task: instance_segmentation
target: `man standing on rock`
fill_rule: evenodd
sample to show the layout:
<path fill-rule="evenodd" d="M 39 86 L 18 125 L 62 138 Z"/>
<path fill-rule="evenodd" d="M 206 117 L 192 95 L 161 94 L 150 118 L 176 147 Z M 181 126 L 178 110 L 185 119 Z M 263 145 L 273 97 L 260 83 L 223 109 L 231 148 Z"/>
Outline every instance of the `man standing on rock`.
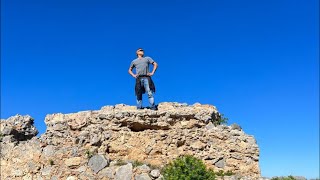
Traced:
<path fill-rule="evenodd" d="M 155 72 L 158 66 L 158 64 L 151 58 L 146 56 L 145 58 L 144 54 L 144 50 L 142 48 L 138 48 L 136 52 L 137 58 L 132 61 L 129 68 L 128 73 L 136 79 L 135 90 L 136 97 L 137 101 L 137 109 L 142 109 L 142 93 L 143 95 L 146 91 L 147 92 L 150 106 L 150 109 L 155 110 L 156 110 L 156 108 L 154 100 L 153 93 L 155 93 L 155 86 L 151 78 L 151 77 Z M 149 71 L 149 64 L 153 64 L 153 69 L 151 73 Z M 136 68 L 136 74 L 132 73 L 133 68 Z"/>

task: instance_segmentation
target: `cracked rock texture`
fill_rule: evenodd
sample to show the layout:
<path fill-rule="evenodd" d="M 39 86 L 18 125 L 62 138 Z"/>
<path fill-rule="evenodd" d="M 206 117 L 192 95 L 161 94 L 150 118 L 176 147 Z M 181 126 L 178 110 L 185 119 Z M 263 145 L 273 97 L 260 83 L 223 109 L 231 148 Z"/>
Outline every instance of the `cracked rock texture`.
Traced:
<path fill-rule="evenodd" d="M 81 111 L 76 113 L 64 114 L 59 113 L 46 115 L 45 121 L 47 128 L 46 132 L 39 137 L 35 137 L 39 131 L 33 126 L 33 119 L 29 116 L 16 115 L 1 121 L 1 179 L 130 179 L 162 179 L 161 168 L 169 162 L 181 155 L 190 154 L 203 160 L 206 165 L 216 171 L 222 170 L 226 171 L 230 170 L 235 173 L 237 178 L 256 179 L 260 178 L 259 159 L 259 149 L 253 136 L 245 134 L 239 125 L 234 124 L 230 126 L 222 125 L 215 126 L 220 115 L 215 107 L 211 105 L 202 105 L 198 103 L 191 105 L 168 102 L 158 104 L 158 112 L 149 109 L 137 110 L 135 106 L 120 104 L 113 106 L 105 106 L 98 110 Z"/>

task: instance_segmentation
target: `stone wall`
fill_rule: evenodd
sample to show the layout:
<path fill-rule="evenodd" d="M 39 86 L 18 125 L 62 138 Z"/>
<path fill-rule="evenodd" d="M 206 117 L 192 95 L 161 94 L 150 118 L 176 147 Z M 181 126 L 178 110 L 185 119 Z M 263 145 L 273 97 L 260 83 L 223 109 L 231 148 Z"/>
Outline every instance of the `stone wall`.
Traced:
<path fill-rule="evenodd" d="M 100 110 L 86 111 L 81 111 L 77 113 L 63 114 L 59 113 L 47 115 L 45 121 L 47 128 L 46 132 L 39 137 L 34 136 L 38 133 L 33 124 L 33 119 L 29 116 L 17 115 L 1 121 L 0 129 L 2 133 L 1 142 L 1 179 L 114 179 L 160 179 L 161 175 L 159 170 L 166 164 L 180 155 L 190 154 L 203 160 L 206 165 L 216 171 L 222 170 L 226 171 L 230 170 L 238 175 L 236 177 L 245 177 L 251 179 L 256 179 L 260 177 L 259 160 L 259 149 L 253 136 L 245 134 L 239 125 L 234 124 L 230 126 L 221 125 L 213 126 L 220 116 L 216 108 L 212 105 L 169 103 L 158 104 L 158 111 L 146 109 L 137 111 L 135 106 L 120 104 L 113 106 L 104 106 Z"/>

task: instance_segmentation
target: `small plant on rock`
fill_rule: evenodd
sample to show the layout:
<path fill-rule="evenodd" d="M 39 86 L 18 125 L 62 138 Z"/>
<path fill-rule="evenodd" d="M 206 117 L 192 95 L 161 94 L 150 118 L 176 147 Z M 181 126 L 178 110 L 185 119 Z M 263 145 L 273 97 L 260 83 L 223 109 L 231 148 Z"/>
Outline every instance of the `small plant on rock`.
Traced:
<path fill-rule="evenodd" d="M 126 165 L 128 163 L 124 161 L 119 159 L 118 161 L 117 159 L 115 165 L 118 166 Z"/>
<path fill-rule="evenodd" d="M 135 161 L 134 160 L 132 164 L 133 166 L 134 167 L 135 167 L 143 165 L 144 163 L 136 160 Z"/>
<path fill-rule="evenodd" d="M 226 172 L 222 171 L 224 170 L 219 170 L 219 171 L 214 173 L 218 176 L 224 177 L 225 176 L 231 176 L 235 174 L 233 172 L 229 170 Z"/>
<path fill-rule="evenodd" d="M 236 174 L 231 171 L 229 170 L 223 174 L 226 176 L 231 176 Z"/>
<path fill-rule="evenodd" d="M 54 161 L 51 159 L 49 159 L 49 163 L 51 166 L 54 165 Z"/>
<path fill-rule="evenodd" d="M 93 152 L 92 152 L 88 150 L 86 150 L 85 155 L 88 157 L 86 158 L 91 158 L 93 156 Z"/>

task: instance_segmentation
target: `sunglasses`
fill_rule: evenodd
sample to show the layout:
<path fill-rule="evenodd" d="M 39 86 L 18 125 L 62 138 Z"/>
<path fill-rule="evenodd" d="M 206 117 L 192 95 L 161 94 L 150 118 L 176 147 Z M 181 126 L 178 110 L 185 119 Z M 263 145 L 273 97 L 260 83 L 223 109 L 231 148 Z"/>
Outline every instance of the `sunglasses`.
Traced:
<path fill-rule="evenodd" d="M 138 51 L 145 51 L 143 49 L 139 49 Z"/>

